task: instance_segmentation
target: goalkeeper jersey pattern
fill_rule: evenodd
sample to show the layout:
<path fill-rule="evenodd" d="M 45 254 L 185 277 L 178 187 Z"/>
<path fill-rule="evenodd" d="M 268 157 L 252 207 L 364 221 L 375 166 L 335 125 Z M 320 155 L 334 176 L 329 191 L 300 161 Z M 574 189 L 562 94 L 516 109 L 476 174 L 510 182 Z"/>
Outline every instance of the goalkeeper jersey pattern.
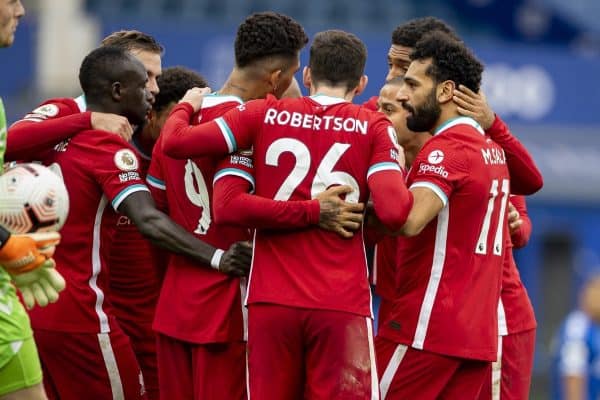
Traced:
<path fill-rule="evenodd" d="M 32 336 L 32 332 L 29 324 L 29 320 L 26 312 L 17 297 L 15 289 L 11 282 L 9 274 L 0 266 L 0 369 L 13 357 L 19 349 L 19 342 Z M 6 123 L 4 106 L 0 98 L 0 174 L 2 173 L 5 147 L 6 141 Z"/>

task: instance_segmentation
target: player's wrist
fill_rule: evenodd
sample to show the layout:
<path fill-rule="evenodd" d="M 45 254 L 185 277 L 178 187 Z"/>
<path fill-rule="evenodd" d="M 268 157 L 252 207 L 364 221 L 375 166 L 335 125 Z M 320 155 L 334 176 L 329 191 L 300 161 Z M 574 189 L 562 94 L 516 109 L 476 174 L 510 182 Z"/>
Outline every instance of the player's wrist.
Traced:
<path fill-rule="evenodd" d="M 321 206 L 319 200 L 315 199 L 308 201 L 308 219 L 309 219 L 308 223 L 311 225 L 317 225 L 320 223 L 321 215 L 320 217 L 321 211 Z"/>
<path fill-rule="evenodd" d="M 212 268 L 216 270 L 220 270 L 219 266 L 223 255 L 224 254 L 224 250 L 218 249 L 216 249 L 211 259 L 210 264 Z"/>

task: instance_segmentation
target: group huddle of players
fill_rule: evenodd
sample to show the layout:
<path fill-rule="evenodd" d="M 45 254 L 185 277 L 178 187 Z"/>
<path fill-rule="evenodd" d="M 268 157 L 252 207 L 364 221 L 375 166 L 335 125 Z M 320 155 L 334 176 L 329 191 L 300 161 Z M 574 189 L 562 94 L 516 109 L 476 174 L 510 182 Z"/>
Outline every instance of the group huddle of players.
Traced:
<path fill-rule="evenodd" d="M 67 187 L 71 198 L 70 213 L 53 258 L 67 285 L 56 302 L 28 310 L 41 365 L 45 392 L 51 399 L 380 399 L 528 399 L 536 322 L 512 256 L 512 247 L 526 244 L 531 228 L 523 196 L 539 191 L 543 180 L 529 153 L 492 111 L 479 91 L 483 66 L 446 23 L 430 17 L 408 21 L 394 30 L 388 57 L 390 70 L 379 96 L 360 106 L 351 102 L 365 87 L 366 46 L 355 35 L 334 29 L 318 33 L 312 39 L 309 64 L 302 69 L 302 80 L 310 95 L 302 98 L 294 75 L 300 70 L 299 53 L 309 41 L 302 27 L 291 18 L 271 11 L 249 15 L 239 26 L 234 43 L 235 65 L 223 87 L 212 93 L 203 77 L 183 67 L 161 68 L 162 45 L 138 30 L 112 33 L 82 61 L 79 75 L 83 96 L 48 100 L 8 129 L 6 159 L 56 165 Z M 373 332 L 373 314 L 365 246 L 376 246 L 372 280 L 381 299 L 377 337 Z"/>

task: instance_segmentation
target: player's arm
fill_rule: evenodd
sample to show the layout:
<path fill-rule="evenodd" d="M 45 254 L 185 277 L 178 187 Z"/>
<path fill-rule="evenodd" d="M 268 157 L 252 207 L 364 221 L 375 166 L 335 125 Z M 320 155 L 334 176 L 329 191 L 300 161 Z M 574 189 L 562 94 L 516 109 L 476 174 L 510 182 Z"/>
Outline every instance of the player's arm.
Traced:
<path fill-rule="evenodd" d="M 185 255 L 205 265 L 212 265 L 225 273 L 240 276 L 247 275 L 251 259 L 250 246 L 245 246 L 240 243 L 233 245 L 224 255 L 222 251 L 200 240 L 170 219 L 167 215 L 157 209 L 149 192 L 145 190 L 140 190 L 130 194 L 122 200 L 116 209 L 131 219 L 142 234 L 156 245 L 176 253 Z M 223 255 L 219 262 L 215 261 L 222 253 Z"/>
<path fill-rule="evenodd" d="M 217 223 L 256 228 L 273 228 L 284 229 L 303 228 L 317 225 L 324 229 L 336 232 L 344 237 L 352 237 L 354 231 L 360 227 L 363 217 L 363 205 L 344 202 L 339 196 L 352 190 L 351 186 L 339 186 L 333 187 L 320 194 L 314 200 L 298 201 L 278 201 L 250 194 L 251 184 L 245 179 L 230 175 L 216 180 L 213 189 L 214 218 Z"/>
<path fill-rule="evenodd" d="M 413 204 L 405 224 L 402 227 L 399 232 L 402 236 L 416 236 L 437 216 L 444 206 L 445 204 L 441 196 L 429 187 L 411 187 L 410 190 L 414 199 Z"/>
<path fill-rule="evenodd" d="M 92 129 L 105 130 L 119 134 L 126 140 L 130 139 L 133 132 L 129 123 L 125 117 L 116 115 L 96 112 L 80 112 L 75 103 L 71 101 L 56 101 L 43 104 L 12 125 L 7 131 L 7 146 L 6 157 L 7 161 L 23 160 L 30 161 L 38 159 L 40 153 L 48 150 L 57 144 L 69 138 L 83 130 Z"/>
<path fill-rule="evenodd" d="M 511 192 L 515 194 L 526 195 L 532 194 L 540 190 L 543 185 L 543 178 L 531 155 L 519 140 L 513 136 L 507 126 L 498 116 L 494 114 L 488 106 L 485 97 L 483 93 L 477 94 L 460 84 L 460 90 L 454 91 L 454 101 L 459 106 L 458 110 L 461 114 L 472 117 L 482 124 L 487 134 L 497 143 L 502 147 L 506 155 L 508 169 L 509 169 L 511 181 Z"/>
<path fill-rule="evenodd" d="M 201 107 L 202 95 L 197 93 L 205 93 L 201 88 L 190 89 L 170 113 L 161 132 L 164 136 L 163 151 L 167 156 L 178 159 L 185 159 L 210 155 L 223 156 L 229 153 L 233 153 L 239 149 L 247 149 L 251 147 L 254 134 L 258 131 L 264 116 L 264 100 L 256 100 L 240 106 L 229 111 L 222 117 L 210 122 L 190 127 L 190 117 Z"/>
<path fill-rule="evenodd" d="M 6 159 L 10 161 L 19 160 L 25 160 L 29 161 L 37 159 L 40 153 L 49 149 L 55 145 L 83 130 L 91 128 L 91 112 L 80 113 L 74 105 L 58 101 L 50 103 L 43 104 L 16 122 L 8 129 Z"/>
<path fill-rule="evenodd" d="M 580 375 L 572 375 L 568 376 L 563 376 L 563 400 L 587 400 L 587 393 L 586 387 L 587 385 L 585 377 Z"/>
<path fill-rule="evenodd" d="M 508 219 L 510 235 L 514 248 L 521 248 L 527 245 L 532 231 L 532 224 L 527 212 L 525 196 L 511 196 L 509 202 L 509 210 Z"/>

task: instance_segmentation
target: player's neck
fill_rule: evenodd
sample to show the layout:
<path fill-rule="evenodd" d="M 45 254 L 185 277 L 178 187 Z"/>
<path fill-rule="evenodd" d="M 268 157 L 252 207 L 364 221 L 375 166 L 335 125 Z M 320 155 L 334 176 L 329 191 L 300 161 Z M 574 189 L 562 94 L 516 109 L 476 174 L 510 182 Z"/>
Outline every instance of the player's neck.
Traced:
<path fill-rule="evenodd" d="M 234 69 L 222 87 L 217 93 L 221 95 L 231 95 L 239 97 L 245 102 L 255 99 L 264 98 L 269 93 L 263 82 L 255 78 L 248 77 L 244 72 L 238 69 Z"/>
<path fill-rule="evenodd" d="M 110 103 L 97 102 L 89 100 L 89 98 L 86 98 L 86 107 L 87 111 L 95 112 L 110 113 L 120 115 L 121 110 L 118 106 L 118 104 L 110 102 Z"/>
<path fill-rule="evenodd" d="M 311 96 L 319 94 L 319 95 L 323 95 L 327 96 L 340 98 L 345 100 L 352 103 L 354 96 L 354 91 L 348 91 L 346 87 L 336 87 L 324 85 L 320 85 L 316 86 L 311 85 L 310 90 L 310 94 Z"/>
<path fill-rule="evenodd" d="M 441 114 L 431 132 L 436 132 L 438 128 L 444 124 L 447 120 L 453 119 L 460 116 L 456 108 L 453 104 L 444 105 L 444 103 L 441 107 Z"/>

